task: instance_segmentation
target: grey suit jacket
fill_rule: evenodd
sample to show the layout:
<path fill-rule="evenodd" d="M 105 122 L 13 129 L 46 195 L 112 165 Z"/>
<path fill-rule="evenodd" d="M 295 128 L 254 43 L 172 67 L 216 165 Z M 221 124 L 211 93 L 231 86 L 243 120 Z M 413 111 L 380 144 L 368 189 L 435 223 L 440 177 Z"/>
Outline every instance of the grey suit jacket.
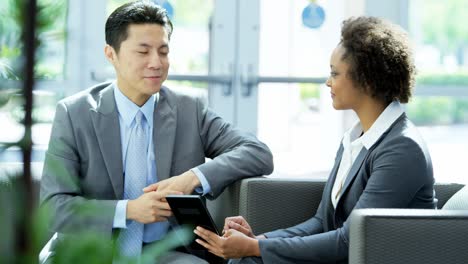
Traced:
<path fill-rule="evenodd" d="M 335 163 L 323 193 L 322 200 L 314 217 L 291 228 L 279 230 L 265 234 L 268 239 L 260 240 L 259 245 L 264 263 L 347 263 L 349 242 L 349 224 L 348 217 L 353 209 L 358 208 L 436 208 L 437 201 L 434 196 L 434 184 L 432 164 L 429 154 L 423 141 L 414 125 L 402 114 L 369 150 L 362 149 L 352 166 L 343 187 L 342 195 L 338 202 L 335 210 L 331 201 L 331 193 L 343 152 L 342 144 L 337 153 Z"/>
<path fill-rule="evenodd" d="M 50 207 L 54 215 L 50 231 L 67 233 L 83 230 L 93 230 L 111 236 L 113 229 L 113 220 L 117 201 L 123 198 L 124 184 L 119 119 L 114 96 L 113 84 L 103 83 L 58 102 L 57 108 L 48 149 L 46 155 L 41 183 L 41 204 Z M 239 131 L 207 108 L 199 99 L 176 93 L 162 86 L 159 99 L 154 112 L 154 130 L 153 137 L 158 180 L 164 180 L 198 166 L 210 184 L 212 191 L 207 197 L 213 198 L 218 196 L 226 186 L 241 178 L 272 173 L 273 167 L 272 154 L 266 145 L 260 142 L 252 135 Z M 98 214 L 89 214 L 89 209 L 97 210 Z M 85 206 L 85 213 L 76 213 Z M 209 162 L 205 163 L 205 157 L 212 158 Z"/>

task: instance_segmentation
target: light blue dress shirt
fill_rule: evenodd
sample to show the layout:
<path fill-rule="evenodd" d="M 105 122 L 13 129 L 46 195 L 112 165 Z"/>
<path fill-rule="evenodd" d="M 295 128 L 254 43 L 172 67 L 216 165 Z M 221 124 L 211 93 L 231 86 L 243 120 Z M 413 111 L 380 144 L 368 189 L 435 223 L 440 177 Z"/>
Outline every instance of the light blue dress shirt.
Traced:
<path fill-rule="evenodd" d="M 146 181 L 147 185 L 157 182 L 157 174 L 156 161 L 154 152 L 153 131 L 153 120 L 154 110 L 158 100 L 158 94 L 151 97 L 143 106 L 139 107 L 126 97 L 114 82 L 114 92 L 117 108 L 119 113 L 119 117 L 123 163 L 124 175 L 126 170 L 126 154 L 131 130 L 135 124 L 135 120 L 136 113 L 140 110 L 144 115 L 146 119 L 146 128 L 148 141 L 147 160 L 147 172 Z M 169 225 L 169 221 L 159 222 L 144 225 L 143 242 L 148 243 L 161 239 L 167 232 Z M 117 204 L 113 224 L 113 228 L 126 228 L 127 224 L 126 211 L 128 200 L 120 200 Z M 201 184 L 201 188 L 197 188 L 196 191 L 202 194 L 206 194 L 211 192 L 211 187 L 202 172 L 197 168 L 193 168 L 192 170 L 200 180 Z"/>

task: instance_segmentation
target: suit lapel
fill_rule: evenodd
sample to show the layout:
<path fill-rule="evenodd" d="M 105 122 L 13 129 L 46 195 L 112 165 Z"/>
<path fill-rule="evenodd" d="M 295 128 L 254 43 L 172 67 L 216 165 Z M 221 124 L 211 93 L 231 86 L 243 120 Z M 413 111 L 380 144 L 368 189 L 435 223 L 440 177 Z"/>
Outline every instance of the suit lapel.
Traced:
<path fill-rule="evenodd" d="M 154 150 L 157 170 L 157 178 L 159 182 L 170 177 L 170 173 L 172 162 L 172 157 L 175 138 L 176 134 L 177 114 L 177 109 L 174 102 L 172 102 L 172 98 L 166 88 L 160 90 L 160 97 L 154 113 L 153 139 L 155 151 Z"/>
<path fill-rule="evenodd" d="M 343 152 L 343 145 L 340 145 L 340 147 L 338 151 L 336 156 L 334 165 L 330 173 L 330 178 L 327 183 L 324 190 L 324 194 L 325 194 L 323 199 L 327 199 L 324 201 L 327 206 L 332 206 L 332 208 L 333 208 L 331 200 L 331 194 L 334 183 L 336 178 Z"/>
<path fill-rule="evenodd" d="M 336 156 L 334 165 L 330 173 L 329 179 L 326 184 L 322 198 L 322 202 L 324 207 L 324 212 L 323 210 L 322 215 L 324 222 L 324 230 L 329 231 L 334 225 L 334 216 L 335 210 L 332 203 L 331 196 L 332 189 L 334 184 L 339 167 L 343 152 L 343 145 L 341 144 Z"/>
<path fill-rule="evenodd" d="M 330 173 L 330 180 L 329 180 L 325 191 L 327 191 L 329 195 L 327 196 L 330 196 L 337 174 L 341 160 L 343 153 L 343 149 L 344 151 L 343 145 L 340 145 L 340 147 L 338 151 L 336 156 L 334 165 Z"/>
<path fill-rule="evenodd" d="M 340 201 L 343 196 L 343 194 L 349 186 L 352 181 L 357 175 L 357 173 L 361 167 L 368 153 L 367 149 L 363 147 L 356 158 L 346 178 L 341 191 L 341 195 L 339 199 Z M 337 205 L 340 202 L 338 201 Z"/>
<path fill-rule="evenodd" d="M 370 150 L 367 150 L 367 149 L 363 147 L 359 153 L 350 170 L 348 174 L 344 184 L 341 192 L 344 193 L 347 189 L 352 181 L 357 175 L 357 173 L 361 167 Z M 402 113 L 391 125 L 376 141 L 370 149 L 374 149 L 379 143 L 388 133 L 395 125 L 406 117 L 405 113 Z M 341 198 L 344 195 L 341 195 L 340 200 Z"/>
<path fill-rule="evenodd" d="M 342 189 L 342 193 L 344 193 L 349 186 L 352 181 L 357 175 L 357 173 L 361 167 L 370 150 L 367 150 L 367 149 L 363 147 L 359 153 L 350 170 L 347 176 L 344 184 Z M 376 141 L 372 146 L 370 149 L 372 150 L 388 133 L 395 125 L 406 117 L 405 113 L 402 113 L 390 126 Z M 343 195 L 341 195 L 340 200 L 342 196 Z"/>
<path fill-rule="evenodd" d="M 342 144 L 341 144 L 336 156 L 334 165 L 330 173 L 331 181 L 328 182 L 332 183 L 328 185 L 328 189 L 330 189 L 330 192 L 335 181 L 339 167 L 342 157 L 344 149 Z"/>
<path fill-rule="evenodd" d="M 123 177 L 122 152 L 119 119 L 114 97 L 113 85 L 110 85 L 101 91 L 99 100 L 96 108 L 91 110 L 91 117 L 97 138 L 100 150 L 115 193 L 116 198 L 119 199 L 123 197 L 124 183 Z"/>

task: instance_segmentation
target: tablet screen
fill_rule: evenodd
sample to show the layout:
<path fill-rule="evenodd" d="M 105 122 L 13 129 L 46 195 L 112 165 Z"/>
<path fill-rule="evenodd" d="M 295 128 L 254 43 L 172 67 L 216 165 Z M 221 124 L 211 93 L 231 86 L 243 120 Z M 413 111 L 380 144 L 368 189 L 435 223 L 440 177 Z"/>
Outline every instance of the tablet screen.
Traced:
<path fill-rule="evenodd" d="M 188 225 L 194 230 L 196 226 L 200 226 L 204 228 L 212 231 L 219 235 L 218 230 L 202 199 L 199 195 L 167 195 L 166 199 L 179 225 Z M 199 249 L 204 248 L 200 245 L 197 242 L 192 243 L 192 247 Z"/>

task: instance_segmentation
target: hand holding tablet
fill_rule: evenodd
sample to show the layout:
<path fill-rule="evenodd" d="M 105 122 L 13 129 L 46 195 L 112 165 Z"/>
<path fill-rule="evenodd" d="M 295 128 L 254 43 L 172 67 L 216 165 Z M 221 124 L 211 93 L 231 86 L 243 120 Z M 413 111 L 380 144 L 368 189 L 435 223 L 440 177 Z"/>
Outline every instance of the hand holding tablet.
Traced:
<path fill-rule="evenodd" d="M 199 195 L 167 195 L 166 199 L 179 225 L 184 225 L 188 226 L 194 230 L 198 225 L 217 234 L 220 235 L 219 230 L 216 226 L 211 216 L 202 199 Z M 194 242 L 195 238 L 191 245 L 192 248 L 196 250 L 204 249 L 202 246 Z M 199 237 L 195 237 L 199 239 Z"/>
<path fill-rule="evenodd" d="M 197 195 L 167 195 L 166 199 L 176 219 L 180 225 L 188 225 L 193 227 L 200 226 L 212 231 L 219 235 L 218 229 L 215 224 L 201 197 Z"/>

